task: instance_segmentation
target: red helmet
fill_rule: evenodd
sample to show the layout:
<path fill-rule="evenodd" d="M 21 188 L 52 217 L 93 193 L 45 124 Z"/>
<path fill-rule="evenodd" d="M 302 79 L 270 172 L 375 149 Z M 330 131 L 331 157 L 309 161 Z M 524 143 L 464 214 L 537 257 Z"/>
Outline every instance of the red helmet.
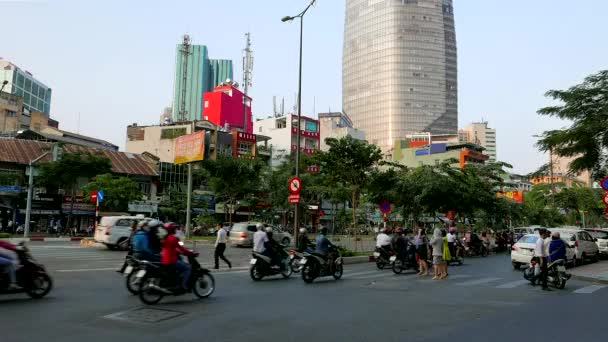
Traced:
<path fill-rule="evenodd" d="M 403 230 L 401 227 L 399 227 L 395 229 L 395 233 L 399 234 L 403 234 L 404 231 Z"/>
<path fill-rule="evenodd" d="M 165 224 L 165 226 L 164 227 L 168 234 L 174 234 L 179 226 L 175 223 L 170 222 L 170 223 Z"/>

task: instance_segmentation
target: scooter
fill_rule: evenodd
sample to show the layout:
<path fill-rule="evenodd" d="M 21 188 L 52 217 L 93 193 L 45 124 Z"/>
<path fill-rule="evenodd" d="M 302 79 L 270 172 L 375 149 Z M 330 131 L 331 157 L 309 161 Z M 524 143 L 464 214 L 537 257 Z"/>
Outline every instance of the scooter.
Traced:
<path fill-rule="evenodd" d="M 250 269 L 250 276 L 254 281 L 258 281 L 265 277 L 281 274 L 284 278 L 288 278 L 293 274 L 291 263 L 291 255 L 282 250 L 281 255 L 281 265 L 273 265 L 272 259 L 269 257 L 257 252 L 252 252 L 252 258 L 250 261 L 251 266 Z"/>
<path fill-rule="evenodd" d="M 17 284 L 20 288 L 16 289 L 9 289 L 10 281 L 8 277 L 4 272 L 0 273 L 0 294 L 10 294 L 25 293 L 34 298 L 41 298 L 45 296 L 51 291 L 53 284 L 52 280 L 46 271 L 43 265 L 38 263 L 32 256 L 25 243 L 21 242 L 17 248 L 17 254 L 20 266 L 18 267 L 16 272 Z"/>
<path fill-rule="evenodd" d="M 394 251 L 388 251 L 380 247 L 376 247 L 374 252 L 373 255 L 376 262 L 376 264 L 377 268 L 381 270 L 385 268 L 387 266 L 391 265 L 391 263 L 390 258 L 394 255 Z"/>
<path fill-rule="evenodd" d="M 165 269 L 160 265 L 146 261 L 141 262 L 142 268 L 135 274 L 139 281 L 139 297 L 142 302 L 149 305 L 157 304 L 164 297 L 169 295 L 178 296 L 191 292 L 198 298 L 205 298 L 210 296 L 215 290 L 215 280 L 210 271 L 200 265 L 195 256 L 188 256 L 188 262 L 192 268 L 187 290 L 184 290 L 181 285 L 182 281 L 181 276 L 173 269 L 169 270 Z"/>
<path fill-rule="evenodd" d="M 305 253 L 303 259 L 299 262 L 303 265 L 302 272 L 302 278 L 305 283 L 312 283 L 317 277 L 333 276 L 334 280 L 339 280 L 343 274 L 343 261 L 339 249 L 332 245 L 329 252 L 335 255 L 332 266 L 327 256 L 316 253 Z"/>
<path fill-rule="evenodd" d="M 564 289 L 567 281 L 571 278 L 571 274 L 567 273 L 565 265 L 565 260 L 561 259 L 553 262 L 547 266 L 547 283 L 550 284 L 559 289 Z M 540 265 L 537 258 L 533 257 L 528 268 L 524 270 L 524 275 L 523 273 L 525 279 L 531 281 L 534 286 L 536 283 L 539 279 L 540 269 Z"/>
<path fill-rule="evenodd" d="M 391 256 L 389 260 L 392 264 L 392 269 L 395 274 L 400 274 L 405 270 L 412 269 L 417 270 L 419 266 L 416 260 L 416 248 L 414 245 L 410 245 L 404 253 L 403 252 L 400 259 L 397 255 Z"/>

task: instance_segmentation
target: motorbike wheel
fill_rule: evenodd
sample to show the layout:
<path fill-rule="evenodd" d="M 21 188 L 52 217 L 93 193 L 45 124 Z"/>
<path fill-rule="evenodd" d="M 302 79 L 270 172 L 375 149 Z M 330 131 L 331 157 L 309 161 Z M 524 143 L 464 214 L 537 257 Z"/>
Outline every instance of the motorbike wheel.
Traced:
<path fill-rule="evenodd" d="M 377 258 L 376 261 L 376 265 L 378 269 L 383 270 L 385 266 L 385 262 L 380 258 Z"/>
<path fill-rule="evenodd" d="M 457 260 L 458 265 L 462 265 L 464 262 L 464 258 L 463 256 L 459 256 L 458 255 Z"/>
<path fill-rule="evenodd" d="M 158 303 L 165 295 L 154 287 L 159 286 L 160 282 L 160 278 L 153 277 L 146 275 L 140 280 L 139 291 L 139 297 L 142 302 L 148 305 L 153 305 Z"/>
<path fill-rule="evenodd" d="M 342 277 L 343 273 L 343 265 L 341 264 L 337 264 L 335 267 L 334 273 L 332 275 L 335 280 L 339 280 Z"/>
<path fill-rule="evenodd" d="M 31 282 L 31 284 L 27 290 L 27 294 L 32 298 L 38 299 L 43 297 L 47 295 L 51 290 L 53 285 L 52 280 L 48 274 L 41 272 L 33 275 Z"/>
<path fill-rule="evenodd" d="M 559 289 L 564 289 L 566 285 L 566 280 L 562 275 L 558 273 L 555 278 L 555 286 Z"/>
<path fill-rule="evenodd" d="M 255 281 L 260 281 L 263 277 L 263 275 L 257 264 L 256 264 L 252 266 L 250 270 L 250 274 L 251 278 Z"/>
<path fill-rule="evenodd" d="M 284 262 L 284 265 L 285 269 L 281 271 L 281 275 L 285 278 L 289 278 L 293 273 L 293 268 L 292 270 L 291 263 L 289 262 Z"/>
<path fill-rule="evenodd" d="M 211 274 L 206 272 L 199 275 L 195 282 L 193 286 L 193 293 L 199 298 L 206 298 L 210 296 L 214 292 L 215 288 L 215 279 Z"/>
<path fill-rule="evenodd" d="M 311 283 L 313 282 L 315 278 L 313 266 L 306 264 L 302 269 L 302 278 L 305 283 Z"/>
<path fill-rule="evenodd" d="M 126 278 L 126 286 L 128 290 L 131 294 L 136 295 L 139 293 L 139 281 L 136 276 L 136 270 L 134 269 Z"/>
<path fill-rule="evenodd" d="M 300 264 L 298 259 L 292 259 L 290 262 L 290 266 L 294 274 L 295 272 L 296 274 L 300 272 L 302 268 Z"/>
<path fill-rule="evenodd" d="M 486 248 L 482 248 L 481 252 L 481 256 L 483 257 L 487 257 L 489 254 L 487 249 Z"/>
<path fill-rule="evenodd" d="M 400 260 L 396 260 L 393 264 L 392 267 L 393 272 L 396 274 L 400 274 L 403 272 L 402 263 Z"/>

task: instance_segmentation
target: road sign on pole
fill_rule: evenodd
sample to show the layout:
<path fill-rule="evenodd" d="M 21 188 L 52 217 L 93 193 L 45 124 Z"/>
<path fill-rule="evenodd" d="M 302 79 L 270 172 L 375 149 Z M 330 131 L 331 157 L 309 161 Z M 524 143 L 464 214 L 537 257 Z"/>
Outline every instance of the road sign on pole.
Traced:
<path fill-rule="evenodd" d="M 289 203 L 293 204 L 297 204 L 300 203 L 300 194 L 292 194 L 290 195 L 289 196 Z"/>
<path fill-rule="evenodd" d="M 606 178 L 603 178 L 600 184 L 601 187 L 606 191 L 608 191 L 608 177 L 604 177 Z"/>
<path fill-rule="evenodd" d="M 294 177 L 290 179 L 288 183 L 288 186 L 290 193 L 295 194 L 299 194 L 302 188 L 302 182 L 300 178 L 298 177 Z"/>
<path fill-rule="evenodd" d="M 606 193 L 603 198 L 604 205 L 605 204 L 608 208 L 608 193 Z"/>
<path fill-rule="evenodd" d="M 103 201 L 105 197 L 105 193 L 103 189 L 97 191 L 97 199 L 100 203 L 103 202 Z"/>
<path fill-rule="evenodd" d="M 382 214 L 389 214 L 391 211 L 391 203 L 388 201 L 383 201 L 380 205 L 380 210 Z"/>

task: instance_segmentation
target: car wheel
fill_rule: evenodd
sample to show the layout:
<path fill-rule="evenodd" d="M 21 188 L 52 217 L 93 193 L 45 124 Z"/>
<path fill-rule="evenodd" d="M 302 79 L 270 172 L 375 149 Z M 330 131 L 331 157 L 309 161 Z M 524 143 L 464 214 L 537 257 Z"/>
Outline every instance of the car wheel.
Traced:
<path fill-rule="evenodd" d="M 581 266 L 582 265 L 583 265 L 587 259 L 587 257 L 585 253 L 582 253 L 581 258 L 579 261 Z"/>
<path fill-rule="evenodd" d="M 599 254 L 600 253 L 595 253 L 594 258 L 592 259 L 594 263 L 596 263 L 600 261 Z"/>
<path fill-rule="evenodd" d="M 520 270 L 521 266 L 521 264 L 516 262 L 513 262 L 512 265 L 515 270 Z"/>

